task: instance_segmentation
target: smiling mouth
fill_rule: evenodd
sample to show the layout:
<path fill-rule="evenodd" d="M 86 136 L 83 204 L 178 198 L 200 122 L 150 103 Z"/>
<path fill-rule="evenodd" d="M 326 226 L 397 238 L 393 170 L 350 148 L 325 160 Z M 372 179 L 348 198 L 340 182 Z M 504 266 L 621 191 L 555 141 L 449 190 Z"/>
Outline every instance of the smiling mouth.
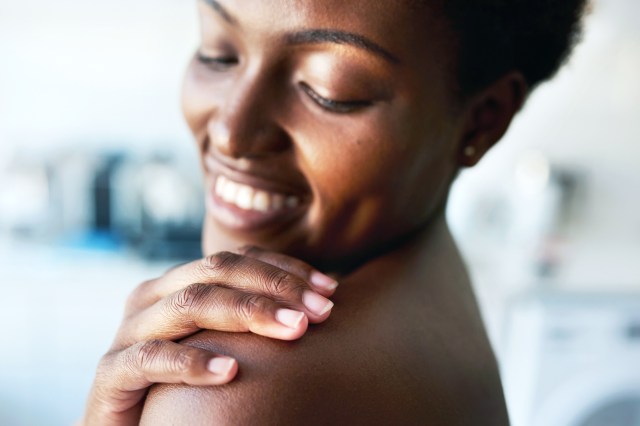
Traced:
<path fill-rule="evenodd" d="M 205 158 L 205 165 L 209 190 L 207 198 L 207 209 L 210 215 L 221 225 L 229 229 L 237 231 L 255 231 L 266 228 L 287 226 L 305 214 L 309 201 L 306 194 L 294 193 L 294 189 L 276 182 L 232 169 L 210 158 Z"/>
<path fill-rule="evenodd" d="M 233 181 L 223 175 L 219 175 L 216 180 L 214 188 L 214 192 L 221 200 L 238 208 L 244 210 L 265 213 L 282 211 L 288 209 L 294 209 L 300 205 L 301 201 L 300 197 L 267 191 Z"/>

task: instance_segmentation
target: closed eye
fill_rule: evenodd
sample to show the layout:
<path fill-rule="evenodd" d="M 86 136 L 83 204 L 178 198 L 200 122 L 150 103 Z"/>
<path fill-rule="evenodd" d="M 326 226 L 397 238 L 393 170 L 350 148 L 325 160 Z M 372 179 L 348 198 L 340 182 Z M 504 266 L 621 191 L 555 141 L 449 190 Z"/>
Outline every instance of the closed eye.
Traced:
<path fill-rule="evenodd" d="M 364 100 L 340 101 L 329 99 L 321 96 L 305 83 L 301 82 L 299 84 L 302 90 L 317 104 L 324 109 L 330 112 L 343 114 L 350 113 L 371 105 L 373 101 Z"/>
<path fill-rule="evenodd" d="M 226 56 L 210 57 L 198 52 L 197 55 L 197 60 L 201 63 L 217 71 L 224 71 L 233 66 L 238 64 L 239 62 L 238 58 L 234 56 Z"/>

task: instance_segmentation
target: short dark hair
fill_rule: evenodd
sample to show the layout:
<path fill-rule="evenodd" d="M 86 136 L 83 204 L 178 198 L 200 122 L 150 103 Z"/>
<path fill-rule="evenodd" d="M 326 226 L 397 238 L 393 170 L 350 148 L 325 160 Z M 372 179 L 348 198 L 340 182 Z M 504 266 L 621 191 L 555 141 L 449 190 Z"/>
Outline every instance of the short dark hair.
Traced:
<path fill-rule="evenodd" d="M 440 0 L 440 7 L 457 36 L 456 44 L 458 48 L 456 64 L 459 95 L 466 98 L 491 84 L 503 75 L 512 70 L 520 70 L 531 90 L 539 84 L 552 77 L 566 60 L 575 44 L 580 38 L 582 30 L 582 20 L 587 0 Z"/>

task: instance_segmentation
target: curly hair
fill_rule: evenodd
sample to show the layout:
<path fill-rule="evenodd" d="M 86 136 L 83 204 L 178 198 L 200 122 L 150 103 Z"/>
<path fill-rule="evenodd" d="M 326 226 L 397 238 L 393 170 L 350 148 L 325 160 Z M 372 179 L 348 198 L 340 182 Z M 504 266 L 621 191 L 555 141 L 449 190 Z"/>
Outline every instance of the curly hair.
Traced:
<path fill-rule="evenodd" d="M 540 83 L 552 77 L 567 59 L 573 47 L 581 37 L 582 29 L 582 18 L 588 0 L 436 0 L 428 3 L 437 3 L 456 34 L 458 50 L 456 61 L 458 90 L 461 97 L 465 98 L 488 86 L 509 71 L 516 70 L 521 72 L 531 90 Z"/>

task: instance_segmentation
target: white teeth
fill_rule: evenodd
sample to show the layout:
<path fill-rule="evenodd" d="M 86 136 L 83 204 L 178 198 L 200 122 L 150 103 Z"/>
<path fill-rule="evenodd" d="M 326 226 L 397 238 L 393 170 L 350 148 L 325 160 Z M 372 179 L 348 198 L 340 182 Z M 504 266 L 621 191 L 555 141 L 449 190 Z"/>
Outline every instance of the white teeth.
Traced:
<path fill-rule="evenodd" d="M 271 193 L 248 186 L 249 185 L 240 184 L 230 180 L 224 176 L 220 175 L 216 181 L 214 190 L 216 194 L 226 202 L 235 205 L 244 210 L 251 210 L 265 213 L 271 211 L 279 211 L 285 208 L 292 209 L 298 207 L 301 203 L 300 198 L 293 196 L 286 196 L 282 194 L 275 193 Z"/>
<path fill-rule="evenodd" d="M 251 187 L 244 185 L 240 185 L 236 198 L 236 205 L 241 208 L 245 210 L 251 210 L 253 203 L 254 191 Z"/>
<path fill-rule="evenodd" d="M 253 198 L 253 209 L 262 212 L 269 212 L 269 199 L 270 197 L 268 193 L 263 191 L 257 191 Z"/>
<path fill-rule="evenodd" d="M 223 176 L 218 176 L 220 177 L 216 180 L 215 191 L 218 195 L 222 195 L 224 190 L 224 187 L 227 181 L 227 179 Z"/>
<path fill-rule="evenodd" d="M 221 196 L 227 202 L 231 203 L 235 203 L 235 202 L 239 188 L 239 185 L 234 182 L 227 180 L 223 188 Z"/>

